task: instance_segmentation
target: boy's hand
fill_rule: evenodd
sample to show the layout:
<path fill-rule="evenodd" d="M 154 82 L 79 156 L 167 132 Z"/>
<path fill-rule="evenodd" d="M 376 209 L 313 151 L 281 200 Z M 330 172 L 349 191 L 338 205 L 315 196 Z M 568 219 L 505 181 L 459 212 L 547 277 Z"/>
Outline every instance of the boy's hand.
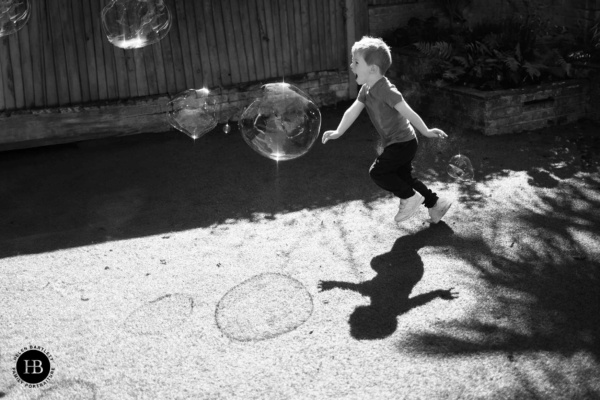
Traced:
<path fill-rule="evenodd" d="M 428 129 L 427 133 L 425 136 L 432 138 L 441 138 L 443 139 L 448 137 L 448 135 L 443 131 L 437 128 L 431 128 L 433 129 Z"/>
<path fill-rule="evenodd" d="M 332 139 L 336 139 L 343 135 L 336 130 L 331 130 L 324 132 L 322 138 L 322 143 L 325 144 L 328 140 Z"/>

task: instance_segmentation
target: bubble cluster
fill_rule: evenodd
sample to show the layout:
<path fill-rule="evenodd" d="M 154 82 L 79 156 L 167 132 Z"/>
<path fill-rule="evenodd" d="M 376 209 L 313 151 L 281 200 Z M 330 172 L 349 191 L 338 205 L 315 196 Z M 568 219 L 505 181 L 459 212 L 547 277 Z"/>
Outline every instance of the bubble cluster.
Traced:
<path fill-rule="evenodd" d="M 294 159 L 307 153 L 318 137 L 321 124 L 321 115 L 319 109 L 309 97 L 299 89 L 292 85 L 285 83 L 270 83 L 262 86 L 260 94 L 241 115 L 238 124 L 243 138 L 250 147 L 258 153 L 268 158 L 278 161 Z"/>
<path fill-rule="evenodd" d="M 167 35 L 171 27 L 171 15 L 169 10 L 163 0 L 112 0 L 103 8 L 101 16 L 103 29 L 108 40 L 117 47 L 125 49 L 141 48 L 145 46 L 153 44 L 159 41 Z"/>
<path fill-rule="evenodd" d="M 460 181 L 469 181 L 473 180 L 474 176 L 473 168 L 471 162 L 468 157 L 459 154 L 452 157 L 449 162 L 447 169 L 448 174 L 453 178 Z"/>
<path fill-rule="evenodd" d="M 26 25 L 30 17 L 30 0 L 0 0 L 0 38 L 17 32 Z"/>
<path fill-rule="evenodd" d="M 216 101 L 207 88 L 201 89 L 190 89 L 180 93 L 173 98 L 167 105 L 167 119 L 170 125 L 194 139 L 197 139 L 203 135 L 216 127 L 218 121 L 216 115 Z"/>

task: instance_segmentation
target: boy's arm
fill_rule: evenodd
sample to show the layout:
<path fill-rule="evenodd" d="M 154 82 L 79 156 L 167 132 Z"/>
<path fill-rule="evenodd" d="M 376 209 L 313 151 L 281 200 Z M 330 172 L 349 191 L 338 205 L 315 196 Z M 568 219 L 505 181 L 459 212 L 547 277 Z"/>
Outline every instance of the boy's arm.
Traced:
<path fill-rule="evenodd" d="M 323 133 L 322 139 L 322 143 L 326 143 L 330 139 L 336 139 L 343 135 L 345 132 L 353 123 L 360 114 L 365 107 L 363 103 L 357 100 L 356 100 L 345 112 L 336 130 L 330 130 Z"/>
<path fill-rule="evenodd" d="M 437 138 L 446 138 L 447 134 L 441 130 L 436 128 L 429 129 L 419 115 L 408 105 L 406 101 L 402 101 L 395 105 L 395 109 L 403 116 L 408 119 L 411 124 L 420 132 L 426 137 Z"/>

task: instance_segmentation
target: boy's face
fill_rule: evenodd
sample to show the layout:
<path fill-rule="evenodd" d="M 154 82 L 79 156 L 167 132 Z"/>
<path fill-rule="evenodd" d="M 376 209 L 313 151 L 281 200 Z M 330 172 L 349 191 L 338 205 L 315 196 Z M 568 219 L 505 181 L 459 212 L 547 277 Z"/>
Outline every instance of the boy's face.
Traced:
<path fill-rule="evenodd" d="M 352 57 L 352 62 L 350 66 L 351 70 L 356 76 L 357 84 L 362 85 L 366 83 L 369 76 L 372 72 L 372 66 L 367 65 L 362 55 L 358 53 L 354 53 Z"/>

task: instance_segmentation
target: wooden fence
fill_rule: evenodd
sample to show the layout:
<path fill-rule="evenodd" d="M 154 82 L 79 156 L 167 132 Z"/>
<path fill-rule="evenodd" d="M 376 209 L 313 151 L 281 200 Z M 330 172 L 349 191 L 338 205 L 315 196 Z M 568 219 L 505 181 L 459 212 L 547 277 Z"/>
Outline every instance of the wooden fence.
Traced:
<path fill-rule="evenodd" d="M 31 0 L 31 18 L 26 26 L 17 33 L 0 39 L 0 111 L 23 110 L 85 104 L 156 95 L 171 95 L 189 88 L 226 87 L 317 71 L 347 68 L 347 33 L 346 24 L 347 0 L 167 0 L 173 23 L 169 34 L 159 43 L 140 49 L 125 50 L 115 47 L 107 41 L 101 29 L 101 11 L 109 0 Z"/>

